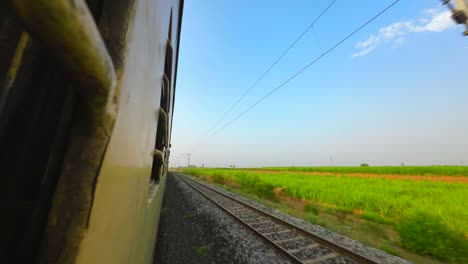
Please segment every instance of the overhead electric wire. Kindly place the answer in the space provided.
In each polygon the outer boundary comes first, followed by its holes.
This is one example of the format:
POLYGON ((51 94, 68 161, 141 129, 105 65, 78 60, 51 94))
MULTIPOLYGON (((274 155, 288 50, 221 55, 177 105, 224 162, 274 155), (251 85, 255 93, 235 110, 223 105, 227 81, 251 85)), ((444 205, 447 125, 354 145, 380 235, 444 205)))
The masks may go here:
POLYGON ((268 93, 255 103, 242 112, 230 121, 210 135, 210 137, 215 135, 244 115, 261 102, 270 96, 289 82, 296 77, 302 73, 308 68, 324 57, 343 43, 370 23, 388 10, 401 0, 396 0, 373 17, 352 32, 325 52, 323 53, 314 60, 301 69, 275 88, 268 93))
MULTIPOLYGON (((315 24, 331 7, 337 0, 332 0, 329 4, 302 33, 298 36, 280 56, 271 64, 253 84, 253 85, 248 88, 238 99, 234 104, 229 107, 227 111, 224 112, 220 119, 216 122, 214 126, 210 128, 207 132, 207 134, 218 126, 233 109, 237 106, 254 87, 262 80, 279 61, 293 48, 296 44, 315 24)), ((205 137, 201 140, 205 139, 206 135, 205 137)))

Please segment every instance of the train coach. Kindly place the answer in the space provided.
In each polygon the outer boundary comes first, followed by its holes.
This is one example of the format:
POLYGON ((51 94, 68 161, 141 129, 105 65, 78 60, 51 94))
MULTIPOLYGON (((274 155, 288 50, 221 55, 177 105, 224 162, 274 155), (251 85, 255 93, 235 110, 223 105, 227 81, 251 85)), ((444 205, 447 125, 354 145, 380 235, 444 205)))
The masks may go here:
POLYGON ((0 2, 0 165, 2 173, 2 202, 0 263, 151 263, 153 254, 166 177, 170 143, 183 5, 182 0, 12 0, 0 2))

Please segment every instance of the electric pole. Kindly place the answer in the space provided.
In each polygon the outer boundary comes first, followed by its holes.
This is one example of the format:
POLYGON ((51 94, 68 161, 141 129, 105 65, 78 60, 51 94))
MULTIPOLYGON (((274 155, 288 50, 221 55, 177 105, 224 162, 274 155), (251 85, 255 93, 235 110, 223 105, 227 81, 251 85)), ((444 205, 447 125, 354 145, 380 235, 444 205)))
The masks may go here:
POLYGON ((190 158, 191 154, 189 153, 185 154, 187 155, 188 166, 186 167, 190 167, 190 158))

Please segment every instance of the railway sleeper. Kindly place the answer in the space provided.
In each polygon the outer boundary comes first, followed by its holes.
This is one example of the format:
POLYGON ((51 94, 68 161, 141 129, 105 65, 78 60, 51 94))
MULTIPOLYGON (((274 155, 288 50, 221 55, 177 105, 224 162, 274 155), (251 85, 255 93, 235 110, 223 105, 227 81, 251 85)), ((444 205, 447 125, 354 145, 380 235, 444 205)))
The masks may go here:
POLYGON ((269 223, 275 223, 273 222, 269 219, 265 219, 267 220, 261 221, 250 223, 245 222, 254 228, 257 228, 254 226, 261 225, 269 223))
POLYGON ((251 224, 259 223, 261 222, 257 222, 257 220, 262 219, 262 220, 266 218, 265 217, 261 216, 246 218, 241 217, 243 216, 236 216, 238 217, 242 220, 246 222, 251 221, 255 221, 255 222, 251 224))
POLYGON ((266 233, 261 233, 266 236, 273 234, 281 234, 289 232, 293 232, 295 231, 285 229, 285 230, 278 231, 274 231, 266 233))
POLYGON ((288 252, 292 254, 305 250, 309 250, 320 246, 320 244, 316 243, 312 244, 310 244, 306 246, 294 249, 287 250, 288 252))
POLYGON ((263 233, 263 234, 267 234, 273 232, 280 232, 284 230, 288 230, 290 229, 286 229, 282 226, 274 224, 275 225, 269 226, 268 226, 256 228, 256 230, 263 233))
POLYGON ((245 207, 243 206, 234 206, 230 208, 227 208, 228 210, 232 212, 235 211, 245 210, 245 207))
POLYGON ((329 259, 335 258, 341 256, 338 253, 334 252, 328 254, 320 256, 320 257, 304 261, 305 264, 314 264, 322 262, 329 259))
POLYGON ((305 238, 301 236, 297 236, 295 237, 290 238, 279 240, 273 240, 276 244, 288 242, 292 241, 296 241, 305 238))

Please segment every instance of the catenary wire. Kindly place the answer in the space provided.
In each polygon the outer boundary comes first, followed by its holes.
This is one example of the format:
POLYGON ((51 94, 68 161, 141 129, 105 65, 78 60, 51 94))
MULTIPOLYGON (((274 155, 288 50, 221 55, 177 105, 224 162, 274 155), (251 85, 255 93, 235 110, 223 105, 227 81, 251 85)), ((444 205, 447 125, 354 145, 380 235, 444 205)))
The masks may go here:
POLYGON ((234 118, 219 129, 210 135, 210 137, 215 135, 221 131, 241 117, 248 112, 253 108, 277 91, 289 82, 302 73, 308 68, 313 65, 328 54, 339 46, 355 34, 365 27, 400 1, 401 0, 396 0, 373 17, 367 21, 348 35, 325 52, 320 55, 314 60, 301 69, 286 80, 278 86, 272 90, 260 99, 255 103, 239 114, 234 118))
POLYGON ((315 19, 289 46, 260 76, 237 100, 235 103, 230 106, 209 130, 207 130, 206 135, 202 139, 203 142, 212 130, 214 130, 221 122, 225 120, 226 116, 242 101, 246 96, 270 71, 297 43, 311 28, 313 28, 316 23, 332 6, 337 0, 332 0, 329 4, 315 19))

